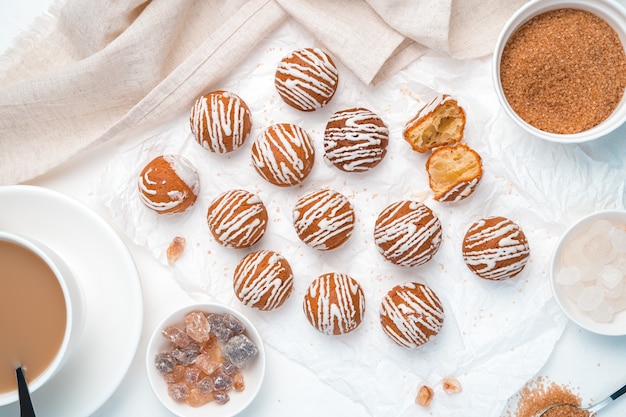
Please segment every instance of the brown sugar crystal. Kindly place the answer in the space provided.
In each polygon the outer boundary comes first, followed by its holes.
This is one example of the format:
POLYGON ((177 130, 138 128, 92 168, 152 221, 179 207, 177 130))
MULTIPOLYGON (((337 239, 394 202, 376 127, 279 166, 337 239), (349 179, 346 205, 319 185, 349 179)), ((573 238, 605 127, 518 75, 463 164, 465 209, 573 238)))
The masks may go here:
POLYGON ((500 75, 503 92, 512 108, 522 119, 538 129, 557 134, 572 134, 587 130, 599 124, 610 116, 621 100, 626 86, 626 58, 623 47, 617 34, 605 21, 592 13, 582 10, 565 8, 546 12, 534 17, 519 28, 505 45, 500 62, 500 75))
POLYGON ((184 237, 176 236, 171 242, 168 247, 166 251, 167 260, 169 265, 173 265, 181 256, 184 250, 186 241, 184 237))
POLYGON ((416 404, 417 404, 423 407, 429 407, 432 401, 434 394, 434 392, 432 388, 426 385, 421 385, 418 390, 415 400, 416 404))
MULTIPOLYGON (((556 383, 540 376, 526 384, 519 392, 517 406, 513 413, 510 412, 505 414, 506 417, 533 417, 539 412, 551 406, 562 404, 568 404, 577 407, 581 406, 581 398, 572 392, 568 386, 556 384, 556 383)), ((557 406, 545 413, 543 417, 590 417, 589 411, 579 410, 573 407, 557 406)))

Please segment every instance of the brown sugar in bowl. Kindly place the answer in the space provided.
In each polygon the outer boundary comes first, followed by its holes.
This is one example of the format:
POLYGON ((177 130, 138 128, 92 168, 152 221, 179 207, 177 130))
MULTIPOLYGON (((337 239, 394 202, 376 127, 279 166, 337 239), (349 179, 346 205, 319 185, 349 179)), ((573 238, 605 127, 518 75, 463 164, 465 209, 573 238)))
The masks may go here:
POLYGON ((622 125, 626 118, 626 100, 623 95, 626 84, 626 57, 623 46, 626 35, 626 11, 618 4, 605 0, 532 0, 517 11, 504 26, 497 41, 493 56, 492 73, 495 90, 505 112, 519 126, 533 135, 549 141, 563 143, 579 143, 603 137, 622 125))

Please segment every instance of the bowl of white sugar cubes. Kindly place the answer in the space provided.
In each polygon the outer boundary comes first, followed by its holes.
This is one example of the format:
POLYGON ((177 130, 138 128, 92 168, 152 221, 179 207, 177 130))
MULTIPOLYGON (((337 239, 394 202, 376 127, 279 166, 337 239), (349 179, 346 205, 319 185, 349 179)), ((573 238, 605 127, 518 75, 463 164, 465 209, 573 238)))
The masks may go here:
POLYGON ((626 210, 603 210, 584 217, 570 227, 561 238, 554 252, 551 265, 551 284, 556 301, 568 317, 581 327, 597 334, 618 336, 626 335, 626 210))

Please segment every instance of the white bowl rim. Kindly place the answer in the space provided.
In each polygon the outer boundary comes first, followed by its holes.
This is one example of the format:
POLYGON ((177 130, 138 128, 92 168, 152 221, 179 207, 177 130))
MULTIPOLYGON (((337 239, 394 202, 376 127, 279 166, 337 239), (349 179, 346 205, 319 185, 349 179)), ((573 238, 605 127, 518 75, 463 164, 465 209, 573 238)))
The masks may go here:
POLYGON ((611 0, 531 0, 516 11, 503 26, 497 39, 492 58, 492 78, 497 97, 504 111, 516 124, 535 136, 545 140, 557 143, 574 144, 591 141, 604 137, 622 125, 626 120, 626 91, 618 106, 609 117, 599 124, 585 131, 572 134, 563 134, 553 133, 541 130, 531 125, 521 118, 511 107, 505 97, 500 84, 500 56, 509 38, 521 25, 537 15, 553 10, 564 8, 571 8, 589 11, 600 17, 612 26, 620 36, 623 46, 626 45, 626 9, 616 2, 611 0), (620 28, 622 33, 615 28, 620 28))
MULTIPOLYGON (((593 212, 582 217, 569 226, 559 239, 551 258, 549 276, 552 293, 556 302, 565 315, 574 323, 585 330, 601 335, 608 336, 622 336, 626 335, 626 325, 618 326, 615 321, 608 323, 599 323, 594 321, 581 312, 577 312, 571 301, 565 299, 560 293, 555 283, 555 273, 558 263, 558 257, 564 244, 571 235, 578 232, 585 226, 591 225, 595 220, 599 220, 605 218, 616 218, 623 219, 626 224, 626 210, 622 209, 605 209, 593 212)), ((626 310, 617 314, 626 321, 626 310)))
POLYGON ((260 391, 265 375, 266 361, 265 350, 262 338, 254 325, 243 313, 228 305, 217 302, 196 302, 178 307, 164 315, 152 332, 146 350, 146 368, 150 384, 155 395, 168 410, 180 417, 184 417, 209 414, 218 417, 234 416, 240 413, 252 403, 260 391), (162 337, 161 330, 170 323, 181 321, 173 319, 178 316, 182 319, 187 312, 198 311, 223 313, 230 313, 243 322, 246 328, 246 334, 256 343, 259 350, 254 362, 259 368, 257 377, 258 383, 253 386, 246 383, 245 393, 246 397, 245 401, 238 403, 233 402, 233 395, 230 402, 224 405, 207 404, 197 408, 192 407, 183 402, 176 402, 170 399, 166 391, 162 389, 164 382, 161 374, 156 371, 154 365, 154 356, 157 352, 155 346, 162 337), (206 407, 216 407, 208 412, 206 407))

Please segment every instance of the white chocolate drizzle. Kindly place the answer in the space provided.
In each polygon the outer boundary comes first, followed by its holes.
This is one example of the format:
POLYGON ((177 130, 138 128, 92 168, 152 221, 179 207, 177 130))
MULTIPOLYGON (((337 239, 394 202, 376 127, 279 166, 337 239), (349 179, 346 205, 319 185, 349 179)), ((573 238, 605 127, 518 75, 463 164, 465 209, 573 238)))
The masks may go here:
POLYGON ((380 252, 385 258, 398 265, 409 267, 422 265, 432 258, 441 244, 442 234, 441 224, 437 216, 425 205, 416 201, 400 201, 392 204, 382 211, 376 222, 374 233, 374 240, 380 252))
POLYGON ((437 201, 446 202, 457 202, 464 199, 471 194, 476 187, 479 182, 480 176, 469 181, 462 181, 457 184, 440 197, 437 201))
POLYGON ((248 108, 239 96, 226 91, 215 91, 199 98, 192 109, 190 121, 192 132, 198 141, 204 148, 216 153, 226 153, 238 148, 243 145, 250 133, 246 128, 251 116, 248 108))
POLYGON ((282 305, 289 296, 293 288, 293 274, 287 261, 279 254, 273 251, 261 250, 252 253, 243 258, 236 268, 234 276, 234 288, 237 296, 244 305, 256 308, 265 311, 272 310, 282 305))
POLYGON ((336 112, 330 119, 325 130, 324 143, 325 158, 334 165, 347 172, 359 172, 368 170, 377 165, 385 156, 388 142, 389 130, 382 120, 370 110, 362 108, 356 108, 336 112))
POLYGON ((254 142, 252 148, 252 161, 255 168, 262 177, 271 183, 280 186, 287 186, 294 185, 303 181, 312 169, 314 158, 314 149, 306 131, 297 125, 284 123, 271 125, 254 142))
POLYGON ((365 298, 361 286, 356 280, 345 274, 337 273, 328 273, 317 278, 311 283, 305 296, 303 308, 309 322, 321 332, 328 335, 345 334, 355 329, 361 322, 365 309, 365 298))
POLYGON ((207 220, 210 228, 218 241, 225 246, 241 248, 250 246, 257 242, 265 233, 267 213, 264 205, 258 196, 244 190, 231 190, 221 195, 213 201, 208 211, 207 220))
POLYGON ((383 325, 383 329, 387 335, 399 345, 408 348, 414 348, 422 345, 427 342, 439 332, 443 326, 445 315, 440 300, 431 288, 423 284, 408 282, 395 287, 383 298, 380 308, 380 315, 389 319, 392 325, 383 325))
POLYGON ((318 250, 327 250, 336 248, 345 242, 352 233, 354 225, 354 211, 350 202, 345 196, 333 190, 325 189, 321 190, 314 190, 304 195, 298 200, 293 213, 295 230, 300 239, 306 244, 318 250))
POLYGON ((506 218, 494 216, 477 221, 469 228, 464 240, 463 257, 468 266, 480 277, 492 280, 501 280, 510 278, 521 272, 527 262, 530 251, 526 238, 517 224, 506 218))
POLYGON ((276 71, 275 85, 279 94, 288 104, 305 111, 312 111, 322 107, 331 99, 335 92, 338 81, 338 71, 326 53, 317 48, 305 48, 294 51, 280 62, 276 71))

